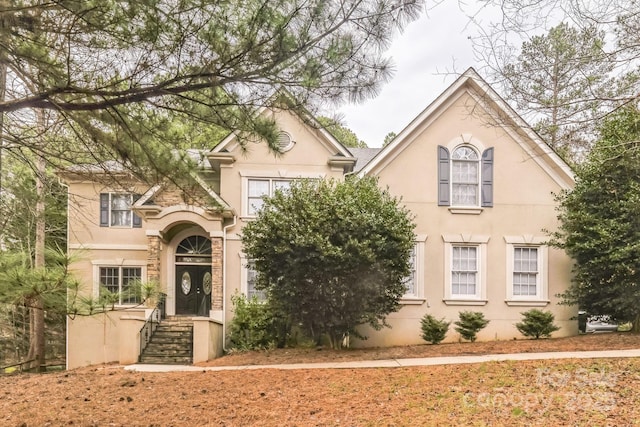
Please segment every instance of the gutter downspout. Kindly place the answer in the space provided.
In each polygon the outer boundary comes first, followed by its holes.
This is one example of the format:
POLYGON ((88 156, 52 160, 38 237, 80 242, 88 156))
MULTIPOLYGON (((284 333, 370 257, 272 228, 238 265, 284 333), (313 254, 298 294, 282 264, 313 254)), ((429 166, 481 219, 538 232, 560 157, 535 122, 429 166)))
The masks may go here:
POLYGON ((227 230, 236 226, 237 222, 237 216, 234 211, 233 218, 233 222, 223 227, 223 264, 222 268, 223 282, 223 320, 222 324, 223 330, 222 329, 223 335, 223 351, 226 351, 226 328, 227 324, 226 313, 226 303, 227 281, 227 230))

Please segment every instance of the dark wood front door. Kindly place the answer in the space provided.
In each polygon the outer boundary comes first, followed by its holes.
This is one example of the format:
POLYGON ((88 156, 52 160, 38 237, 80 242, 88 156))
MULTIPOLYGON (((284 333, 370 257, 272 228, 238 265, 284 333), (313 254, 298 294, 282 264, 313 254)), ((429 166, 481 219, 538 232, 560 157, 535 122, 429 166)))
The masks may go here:
POLYGON ((211 299, 212 279, 210 266, 196 265, 176 265, 176 286, 175 290, 176 296, 176 314, 180 314, 204 316, 208 316, 211 305, 211 299))

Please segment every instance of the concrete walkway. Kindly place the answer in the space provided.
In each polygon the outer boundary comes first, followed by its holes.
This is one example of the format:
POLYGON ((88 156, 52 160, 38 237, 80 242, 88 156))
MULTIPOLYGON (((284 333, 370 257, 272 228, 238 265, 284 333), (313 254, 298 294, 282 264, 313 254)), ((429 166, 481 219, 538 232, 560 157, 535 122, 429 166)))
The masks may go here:
POLYGON ((470 356, 455 356, 397 359, 350 361, 344 362, 310 363, 259 365, 220 366, 153 365, 147 364, 137 364, 125 366, 126 370, 142 372, 188 372, 244 370, 269 369, 291 370, 296 369, 345 369, 368 368, 389 368, 479 363, 497 361, 507 361, 575 359, 610 358, 629 358, 640 357, 640 349, 631 349, 629 350, 587 351, 564 352, 527 353, 482 355, 470 356))

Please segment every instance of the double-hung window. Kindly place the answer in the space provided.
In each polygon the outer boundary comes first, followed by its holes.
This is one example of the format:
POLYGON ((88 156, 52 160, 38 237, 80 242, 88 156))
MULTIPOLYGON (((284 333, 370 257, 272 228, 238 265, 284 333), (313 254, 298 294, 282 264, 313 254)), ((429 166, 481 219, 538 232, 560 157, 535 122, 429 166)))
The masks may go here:
POLYGON ((421 304, 425 302, 424 293, 424 249, 427 236, 425 235, 417 235, 409 256, 410 273, 404 278, 403 283, 405 287, 405 292, 400 301, 401 304, 421 304))
POLYGON ((141 218, 136 215, 131 209, 136 197, 133 193, 100 193, 100 227, 141 227, 141 218))
POLYGON ((479 157, 476 151, 470 147, 466 146, 462 146, 454 150, 452 154, 451 168, 452 206, 478 206, 478 193, 480 172, 479 163, 479 157))
POLYGON ((262 208, 264 202, 263 200, 265 196, 273 196, 277 190, 283 191, 286 190, 290 187, 292 180, 288 179, 263 178, 259 179, 247 179, 247 214, 251 216, 256 215, 258 211, 262 208))
POLYGON ((507 305, 540 306, 548 305, 547 262, 547 247, 544 243, 546 237, 518 236, 506 236, 505 240, 507 244, 507 293, 506 301, 507 305))
POLYGON ((537 288, 538 278, 538 247, 514 247, 514 254, 513 279, 513 293, 514 297, 518 296, 536 296, 538 292, 537 288))
POLYGON ((452 297, 460 298, 467 297, 476 297, 478 286, 478 248, 474 246, 459 246, 455 245, 452 247, 451 290, 452 297))
POLYGON ((445 277, 444 302, 448 305, 485 305, 487 301, 486 281, 487 267, 487 244, 490 236, 454 234, 456 235, 443 235, 445 254, 444 258, 445 264, 445 277))
POLYGON ((418 288, 417 287, 417 276, 416 253, 417 249, 415 244, 411 251, 409 260, 410 266, 410 272, 408 276, 404 280, 404 284, 406 288, 405 297, 416 297, 418 288))
POLYGON ((106 291, 116 297, 116 304, 121 305, 141 304, 140 291, 137 286, 142 278, 142 267, 112 266, 101 266, 99 269, 99 282, 101 295, 106 291))

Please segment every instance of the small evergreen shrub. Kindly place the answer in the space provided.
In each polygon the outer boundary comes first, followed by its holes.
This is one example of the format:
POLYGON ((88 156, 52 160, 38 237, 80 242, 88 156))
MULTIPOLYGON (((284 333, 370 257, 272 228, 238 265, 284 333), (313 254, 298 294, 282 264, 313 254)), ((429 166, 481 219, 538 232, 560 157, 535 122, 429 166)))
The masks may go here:
POLYGON ((231 348, 239 350, 256 350, 285 346, 290 330, 290 326, 284 317, 280 314, 267 302, 261 302, 255 297, 248 299, 243 294, 234 294, 232 298, 234 316, 229 328, 228 337, 231 348))
POLYGON ((523 318, 522 322, 516 323, 515 326, 524 336, 538 339, 541 337, 550 337, 553 332, 561 329, 556 325, 554 323, 554 316, 551 312, 547 312, 537 309, 532 309, 522 313, 523 318))
POLYGON ((426 314, 421 320, 421 327, 422 333, 421 335, 424 340, 433 344, 437 344, 444 340, 448 331, 451 322, 448 322, 443 318, 439 320, 430 314, 426 314))
POLYGON ((455 330, 466 340, 473 342, 476 340, 478 332, 488 325, 489 321, 484 318, 484 314, 480 312, 463 311, 459 313, 459 320, 455 322, 455 330))

